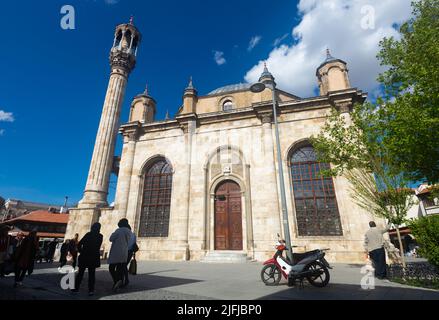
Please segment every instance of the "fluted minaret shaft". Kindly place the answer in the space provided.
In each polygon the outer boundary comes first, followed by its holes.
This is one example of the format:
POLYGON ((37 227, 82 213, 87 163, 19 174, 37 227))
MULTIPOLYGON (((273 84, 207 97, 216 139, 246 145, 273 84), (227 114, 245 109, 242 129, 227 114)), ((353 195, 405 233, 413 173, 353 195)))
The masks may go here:
POLYGON ((111 73, 100 122, 89 172, 83 199, 79 202, 81 207, 100 207, 108 205, 107 200, 110 178, 113 167, 114 154, 118 131, 121 111, 126 89, 128 79, 130 72, 135 68, 137 47, 140 40, 140 34, 132 24, 125 24, 117 27, 114 43, 110 56, 111 73))

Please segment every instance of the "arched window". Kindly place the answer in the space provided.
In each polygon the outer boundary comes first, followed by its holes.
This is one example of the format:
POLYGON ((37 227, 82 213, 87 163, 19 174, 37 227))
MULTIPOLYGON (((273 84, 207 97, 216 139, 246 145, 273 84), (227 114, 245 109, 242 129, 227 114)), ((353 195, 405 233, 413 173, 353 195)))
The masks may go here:
POLYGON ((338 207, 334 188, 333 179, 330 177, 323 177, 320 172, 330 166, 326 163, 318 163, 315 151, 312 146, 304 146, 294 151, 291 156, 290 161, 292 177, 292 181, 296 212, 296 216, 299 236, 339 236, 343 235, 338 207))
POLYGON ((223 105, 223 111, 229 111, 233 109, 233 102, 229 100, 228 100, 224 102, 223 105))
POLYGON ((169 227, 170 211, 172 187, 173 171, 171 166, 165 159, 161 158, 153 163, 146 171, 144 179, 144 185, 142 206, 142 210, 140 219, 139 236, 142 237, 167 237, 169 232, 169 227))

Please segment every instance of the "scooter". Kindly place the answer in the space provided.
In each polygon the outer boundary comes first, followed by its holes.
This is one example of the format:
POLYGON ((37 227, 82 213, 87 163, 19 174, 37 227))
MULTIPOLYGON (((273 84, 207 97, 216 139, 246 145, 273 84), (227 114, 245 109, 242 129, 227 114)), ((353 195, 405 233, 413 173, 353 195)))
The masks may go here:
POLYGON ((283 258, 283 252, 287 250, 285 240, 281 239, 278 233, 278 240, 276 244, 276 252, 273 258, 264 262, 264 266, 261 272, 261 280, 268 286, 279 285, 282 276, 287 280, 289 286, 294 286, 296 281, 299 280, 302 287, 304 279, 307 279, 310 284, 320 288, 324 287, 329 283, 330 279, 329 269, 333 269, 331 267, 324 257, 326 253, 329 249, 315 250, 304 253, 293 253, 293 263, 287 258, 283 258))

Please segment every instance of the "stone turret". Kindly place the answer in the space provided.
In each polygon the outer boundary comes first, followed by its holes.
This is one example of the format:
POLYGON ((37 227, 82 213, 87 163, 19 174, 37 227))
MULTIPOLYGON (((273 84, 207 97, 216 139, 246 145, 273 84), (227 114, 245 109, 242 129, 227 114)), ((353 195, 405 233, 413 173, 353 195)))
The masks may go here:
POLYGON ((327 57, 325 61, 318 67, 316 74, 320 90, 320 95, 327 95, 329 92, 347 89, 351 87, 348 74, 347 63, 340 59, 334 58, 330 53, 329 49, 327 49, 327 57))
POLYGON ((183 109, 181 113, 181 114, 185 114, 196 113, 196 106, 198 99, 197 91, 193 85, 193 81, 191 76, 188 87, 185 89, 183 97, 183 109))
POLYGON ((149 93, 147 86, 144 93, 137 95, 134 99, 131 105, 130 115, 129 122, 135 122, 137 121, 143 123, 151 123, 155 121, 156 109, 156 102, 153 97, 149 93))

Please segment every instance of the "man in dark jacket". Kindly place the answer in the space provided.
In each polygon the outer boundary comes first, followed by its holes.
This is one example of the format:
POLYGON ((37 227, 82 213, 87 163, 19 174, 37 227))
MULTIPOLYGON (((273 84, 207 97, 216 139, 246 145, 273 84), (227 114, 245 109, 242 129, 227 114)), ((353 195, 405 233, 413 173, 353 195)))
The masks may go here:
POLYGON ((32 231, 22 242, 18 248, 15 257, 15 282, 14 287, 21 286, 27 271, 31 275, 34 266, 34 262, 38 248, 39 244, 37 235, 37 231, 32 231))
POLYGON ((69 246, 69 241, 71 240, 66 240, 62 245, 60 249, 60 261, 59 259, 60 264, 60 268, 64 267, 67 263, 67 258, 69 246))
POLYGON ((100 267, 100 251, 103 240, 103 236, 100 233, 101 226, 99 223, 95 223, 91 228, 90 232, 86 234, 78 244, 79 260, 79 271, 76 280, 75 285, 75 289, 71 292, 78 292, 86 269, 88 269, 88 280, 89 296, 93 296, 95 287, 95 270, 100 267))

